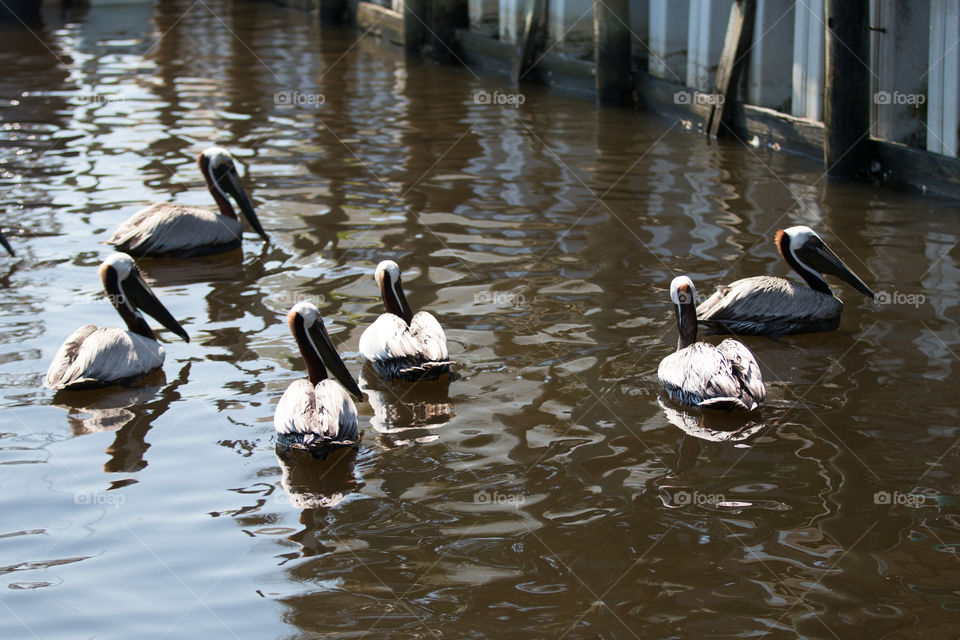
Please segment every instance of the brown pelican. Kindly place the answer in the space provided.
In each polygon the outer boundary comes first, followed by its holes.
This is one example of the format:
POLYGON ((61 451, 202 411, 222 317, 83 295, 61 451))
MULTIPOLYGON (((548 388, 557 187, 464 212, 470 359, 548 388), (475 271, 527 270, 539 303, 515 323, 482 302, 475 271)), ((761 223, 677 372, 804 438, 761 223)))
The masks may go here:
POLYGON ((219 147, 211 147, 199 154, 197 161, 208 187, 219 209, 219 213, 205 208, 186 206, 173 203, 154 203, 137 212, 117 229, 107 243, 133 256, 155 256, 172 255, 185 257, 225 252, 238 248, 242 240, 243 226, 228 198, 231 194, 252 228, 265 240, 269 238, 256 217, 252 204, 242 186, 231 155, 227 150, 219 147))
POLYGON ((699 321, 714 333, 727 333, 776 337, 791 334, 835 330, 839 325, 843 304, 832 292, 820 273, 831 273, 872 299, 874 294, 867 285, 846 266, 824 243, 817 233, 805 226, 797 226, 776 232, 775 242, 781 256, 805 281, 808 286, 799 286, 779 277, 761 276, 742 279, 726 286, 722 286, 698 308, 699 321))
POLYGON ((274 422, 279 444, 284 448, 303 449, 320 458, 326 457, 334 446, 355 444, 359 439, 357 410, 348 392, 362 402, 362 393, 337 352, 328 335, 317 307, 311 303, 301 302, 291 308, 287 316, 287 322, 307 366, 308 378, 295 381, 285 391, 276 408, 274 422), (328 368, 339 383, 327 377, 328 368))
POLYGON ((132 382, 160 368, 164 361, 165 353, 140 311, 147 313, 189 343, 189 336, 155 296, 143 280, 131 257, 122 253, 114 253, 100 265, 99 273, 108 298, 127 325, 128 330, 112 327, 100 328, 87 324, 68 337, 55 356, 46 374, 45 385, 53 389, 80 389, 132 382))
POLYGON ((16 256, 12 248, 4 236, 2 232, 0 232, 0 246, 1 244, 11 256, 16 256))
POLYGON ((377 375, 384 378, 410 380, 435 379, 450 371, 452 363, 449 359, 445 335, 439 323, 430 313, 422 311, 414 315, 405 298, 402 288, 400 269, 395 262, 386 259, 378 265, 375 275, 386 311, 361 336, 359 344, 360 353, 372 366, 377 375))
POLYGON ((695 300, 696 292, 692 281, 684 275, 672 280, 670 292, 671 299, 676 308, 679 331, 678 350, 660 361, 658 377, 671 399, 680 404, 694 407, 731 410, 738 409, 754 410, 765 397, 765 389, 757 363, 749 349, 736 340, 726 339, 718 346, 696 341, 697 321, 695 300))

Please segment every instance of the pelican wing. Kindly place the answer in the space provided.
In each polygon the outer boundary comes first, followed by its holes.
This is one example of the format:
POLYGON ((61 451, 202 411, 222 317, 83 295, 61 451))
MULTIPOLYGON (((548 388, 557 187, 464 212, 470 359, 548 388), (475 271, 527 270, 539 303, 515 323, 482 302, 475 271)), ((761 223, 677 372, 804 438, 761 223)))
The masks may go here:
POLYGON ((750 350, 738 340, 726 339, 718 345, 717 350, 724 355, 731 364, 733 373, 739 380, 742 391, 752 399, 755 406, 765 399, 765 388, 757 361, 750 350))
POLYGON ((168 203, 154 203, 136 213, 119 227, 107 242, 121 251, 134 255, 158 254, 182 252, 197 248, 240 243, 242 236, 242 225, 238 219, 221 215, 211 210, 168 203))
POLYGON ((308 446, 330 440, 345 441, 354 441, 358 439, 358 421, 356 408, 348 393, 335 381, 328 379, 323 380, 314 387, 304 378, 291 384, 280 399, 275 414, 274 425, 277 432, 282 435, 298 436, 303 445, 308 446))
POLYGON ((421 311, 414 315, 410 324, 409 332, 420 345, 420 353, 429 361, 442 361, 448 359, 448 353, 445 334, 441 326, 434 316, 427 312, 421 311))
POLYGON ((712 329, 727 327, 738 333, 779 335, 791 333, 802 328, 807 331, 828 329, 838 321, 842 310, 842 302, 833 296, 829 296, 802 285, 797 285, 781 278, 765 276, 759 276, 739 280, 731 284, 718 287, 714 294, 697 308, 698 320, 712 329))
POLYGON ((693 406, 704 406, 718 408, 729 408, 738 407, 750 409, 740 398, 742 394, 739 380, 734 373, 732 363, 714 345, 698 342, 668 356, 662 360, 658 369, 658 377, 670 396, 682 404, 693 406))
POLYGON ((63 389, 101 386, 128 381, 141 377, 161 367, 164 360, 164 348, 156 341, 116 327, 98 328, 92 325, 86 325, 74 332, 59 349, 48 369, 45 381, 46 386, 53 389, 63 389))
POLYGON ((409 328, 402 318, 388 312, 379 316, 375 322, 365 330, 360 339, 359 348, 361 355, 366 359, 372 362, 399 359, 418 359, 422 358, 420 341, 411 333, 409 328))

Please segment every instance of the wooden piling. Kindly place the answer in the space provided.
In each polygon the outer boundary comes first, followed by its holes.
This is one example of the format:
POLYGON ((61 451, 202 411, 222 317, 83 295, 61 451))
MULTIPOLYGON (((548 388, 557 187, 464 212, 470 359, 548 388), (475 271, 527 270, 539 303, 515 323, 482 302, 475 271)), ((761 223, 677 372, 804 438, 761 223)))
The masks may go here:
POLYGON ((549 6, 548 0, 527 0, 527 6, 525 12, 523 31, 518 41, 513 67, 512 80, 515 84, 528 75, 545 47, 546 37, 546 23, 549 6))
POLYGON ((428 0, 428 34, 427 38, 433 59, 440 61, 446 61, 456 58, 456 46, 455 35, 457 29, 469 27, 469 16, 467 3, 463 0, 428 0))
MULTIPOLYGON (((40 27, 44 24, 41 15, 41 2, 38 0, 8 0, 5 2, 0 2, 0 24, 14 24, 29 27, 40 27)), ((65 5, 65 9, 70 7, 65 5)))
POLYGON ((404 0, 402 18, 403 16, 404 46, 405 52, 410 55, 419 55, 427 42, 428 30, 427 25, 429 4, 427 0, 404 0))
POLYGON ((602 105, 621 105, 626 103, 630 97, 631 53, 629 0, 594 0, 594 47, 595 75, 597 102, 602 105))
POLYGON ((713 95, 713 102, 705 131, 709 137, 721 137, 729 127, 729 123, 732 112, 732 104, 737 98, 737 90, 742 71, 746 66, 752 43, 752 37, 756 6, 755 0, 737 0, 731 7, 723 49, 718 67, 713 95))
POLYGON ((319 19, 322 24, 340 24, 345 22, 347 14, 347 6, 345 0, 319 0, 319 19))
POLYGON ((824 162, 829 176, 852 178, 867 176, 869 168, 868 160, 870 114, 869 25, 869 0, 826 0, 825 84, 824 89, 824 162))

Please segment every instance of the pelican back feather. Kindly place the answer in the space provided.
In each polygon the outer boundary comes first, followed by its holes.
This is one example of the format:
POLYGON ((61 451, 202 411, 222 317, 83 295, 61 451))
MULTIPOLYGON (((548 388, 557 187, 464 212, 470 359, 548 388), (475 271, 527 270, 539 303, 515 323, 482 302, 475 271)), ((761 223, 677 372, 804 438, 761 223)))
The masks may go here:
POLYGON ((361 336, 359 347, 360 353, 372 366, 378 375, 385 378, 411 380, 434 379, 448 372, 453 363, 449 360, 445 335, 437 319, 428 312, 420 312, 414 315, 409 326, 400 317, 390 313, 382 314, 361 336))
POLYGON ((54 389, 77 389, 120 384, 138 379, 154 371, 163 365, 165 353, 163 347, 155 340, 116 327, 98 328, 93 325, 85 325, 69 336, 54 357, 48 369, 45 381, 46 387, 54 389))
POLYGON ((321 380, 314 388, 307 379, 300 379, 291 384, 280 399, 275 414, 274 425, 280 440, 284 445, 308 450, 312 452, 327 451, 332 446, 354 444, 359 440, 359 432, 357 410, 351 397, 339 383, 330 379, 321 380))
POLYGON ((776 337, 791 334, 834 330, 838 327, 843 306, 842 302, 834 296, 821 293, 803 285, 797 285, 781 278, 766 276, 759 276, 739 280, 731 284, 718 287, 714 294, 698 307, 698 323, 710 333, 731 333, 741 335, 760 335, 776 337))
POLYGON ((243 229, 240 221, 234 217, 224 216, 207 209, 170 203, 154 203, 137 212, 117 229, 107 243, 132 256, 153 256, 174 255, 184 257, 228 251, 241 245, 243 229))

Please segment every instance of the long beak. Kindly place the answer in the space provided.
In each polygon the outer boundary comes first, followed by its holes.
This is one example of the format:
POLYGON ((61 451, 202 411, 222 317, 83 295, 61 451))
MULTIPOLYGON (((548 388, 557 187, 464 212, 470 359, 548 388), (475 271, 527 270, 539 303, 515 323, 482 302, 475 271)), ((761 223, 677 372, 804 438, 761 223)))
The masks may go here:
POLYGON ((265 231, 261 225, 256 215, 252 204, 241 183, 236 170, 231 168, 224 174, 224 178, 220 183, 223 188, 236 200, 241 211, 253 229, 266 241, 268 237, 265 231))
POLYGON ((11 256, 16 256, 12 248, 7 241, 1 231, 0 234, 0 244, 8 251, 11 256))
POLYGON ((136 308, 142 310, 161 323, 164 327, 178 335, 189 343, 189 336, 178 322, 160 302, 142 279, 137 271, 132 276, 123 282, 123 291, 136 308))
POLYGON ((348 392, 352 394, 359 402, 363 402, 363 394, 336 350, 326 331, 312 327, 309 331, 311 339, 317 348, 324 365, 348 392))
POLYGON ((873 291, 831 250, 822 242, 817 242, 811 247, 805 245, 800 249, 804 262, 821 273, 834 275, 864 295, 872 299, 875 297, 873 291))

